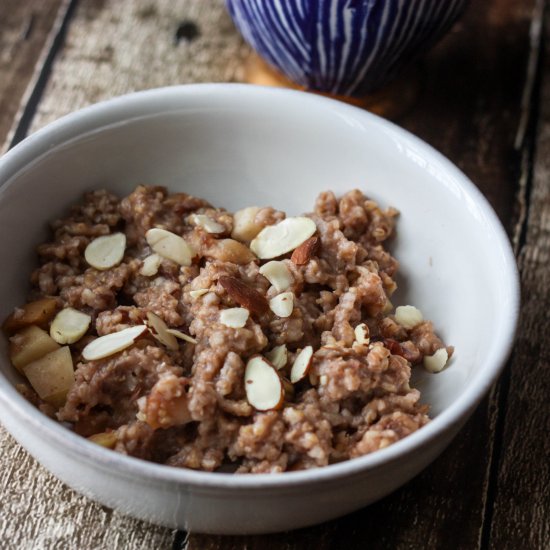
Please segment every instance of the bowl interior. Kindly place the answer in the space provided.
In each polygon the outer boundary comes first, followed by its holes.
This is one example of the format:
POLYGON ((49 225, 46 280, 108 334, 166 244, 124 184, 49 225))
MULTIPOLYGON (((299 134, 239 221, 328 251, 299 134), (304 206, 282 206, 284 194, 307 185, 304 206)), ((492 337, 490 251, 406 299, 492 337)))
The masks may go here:
MULTIPOLYGON (((436 416, 461 396, 484 368, 498 357, 509 329, 510 304, 516 299, 510 294, 509 251, 498 223, 480 195, 455 167, 420 141, 392 125, 357 109, 299 92, 280 92, 234 86, 226 94, 207 86, 162 90, 119 99, 73 116, 32 137, 0 166, 0 225, 4 238, 0 240, 0 256, 3 260, 0 318, 26 299, 28 275, 35 264, 34 247, 47 236, 47 222, 60 215, 87 190, 104 187, 123 195, 140 183, 165 185, 174 191, 189 192, 231 210, 250 205, 272 205, 293 214, 311 210, 317 193, 332 188, 338 195, 356 187, 385 206, 394 205, 401 213, 392 250, 400 262, 399 290, 393 305, 414 304, 433 320, 442 338, 457 349, 450 368, 435 376, 418 369, 414 379, 436 416)), ((2 352, 0 368, 10 381, 17 378, 2 352)))

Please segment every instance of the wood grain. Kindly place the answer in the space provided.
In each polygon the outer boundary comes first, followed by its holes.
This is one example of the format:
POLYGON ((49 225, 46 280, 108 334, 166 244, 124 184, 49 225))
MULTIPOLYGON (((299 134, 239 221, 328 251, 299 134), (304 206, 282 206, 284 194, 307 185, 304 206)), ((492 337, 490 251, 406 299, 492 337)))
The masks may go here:
POLYGON ((36 66, 44 50, 48 48, 50 34, 61 6, 63 0, 53 0, 46 2, 39 0, 1 0, 0 6, 0 145, 4 142, 20 106, 21 99, 36 73, 36 66))
POLYGON ((225 9, 223 0, 161 0, 153 1, 117 0, 116 5, 102 0, 82 0, 79 4, 67 35, 66 44, 54 66, 51 77, 31 128, 33 131, 62 115, 92 103, 118 95, 148 88, 194 82, 238 81, 242 78, 243 62, 250 51, 237 33, 225 9), (183 38, 175 42, 181 22, 194 21, 199 34, 190 41, 183 38))
MULTIPOLYGON (((513 353, 506 397, 506 411, 503 425, 502 456, 498 464, 490 547, 496 550, 506 548, 548 548, 550 544, 550 523, 549 519, 550 497, 550 422, 548 399, 550 392, 550 351, 548 330, 550 303, 550 171, 550 45, 547 41, 544 59, 542 88, 540 96, 532 186, 529 201, 530 206, 519 256, 523 302, 519 325, 517 344, 513 353)), ((550 13, 546 13, 545 36, 550 32, 550 13)))
MULTIPOLYGON (((548 352, 541 348, 543 312, 536 299, 548 309, 549 282, 543 266, 548 259, 548 191, 542 188, 549 169, 544 153, 549 151, 550 114, 545 114, 545 130, 541 128, 533 197, 547 205, 531 207, 522 261, 524 287, 538 295, 525 305, 523 324, 529 329, 520 339, 510 373, 510 383, 487 398, 449 449, 416 479, 380 502, 341 519, 297 532, 261 537, 215 537, 179 534, 120 516, 70 491, 46 472, 1 429, 0 490, 0 541, 5 548, 185 548, 189 550, 339 548, 481 548, 489 541, 494 548, 507 548, 508 529, 518 542, 523 539, 533 545, 514 548, 541 548, 548 534, 540 520, 549 505, 544 503, 548 472, 539 466, 549 450, 537 435, 544 431, 533 420, 544 411, 543 392, 529 392, 548 365, 548 352), (504 426, 504 441, 494 443, 495 426, 504 426), (521 470, 525 483, 513 473, 522 460, 531 472, 521 470), (495 490, 490 490, 491 468, 499 467, 495 490), (527 389, 513 394, 526 378, 527 389), (495 524, 484 523, 488 509, 495 524), (547 217, 539 222, 532 221, 534 214, 547 217), (525 451, 525 437, 531 437, 529 451, 525 451), (527 516, 538 521, 532 531, 527 516), (501 405, 509 403, 505 417, 501 405), (547 244, 539 249, 539 239, 547 244)), ((488 197, 510 232, 515 215, 514 198, 520 178, 527 182, 528 152, 514 148, 515 137, 522 124, 521 104, 529 46, 529 27, 535 0, 489 0, 483 3, 473 3, 467 15, 453 31, 417 68, 421 95, 398 122, 426 139, 464 169, 488 197)), ((80 0, 69 27, 66 42, 56 59, 30 130, 35 130, 59 116, 96 101, 135 90, 183 82, 241 80, 248 51, 225 13, 222 0, 117 0, 116 4, 100 0, 80 0), (196 21, 199 35, 180 31, 182 22, 196 21)))

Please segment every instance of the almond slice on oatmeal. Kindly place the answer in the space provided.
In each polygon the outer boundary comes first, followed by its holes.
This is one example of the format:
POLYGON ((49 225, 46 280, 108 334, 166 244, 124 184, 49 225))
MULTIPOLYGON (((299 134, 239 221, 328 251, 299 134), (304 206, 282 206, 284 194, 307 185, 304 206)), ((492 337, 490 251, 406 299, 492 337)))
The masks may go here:
POLYGON ((175 336, 169 332, 169 328, 161 317, 152 312, 147 312, 147 324, 150 331, 154 338, 171 350, 178 350, 178 345, 177 340, 175 336))
POLYGON ((289 269, 283 261, 272 260, 261 266, 259 270, 260 274, 267 278, 270 283, 274 286, 277 292, 280 292, 286 290, 291 286, 293 279, 289 269))
POLYGON ((245 326, 247 321, 249 317, 249 312, 247 309, 240 307, 226 309, 221 311, 219 317, 219 321, 224 325, 231 328, 241 328, 245 326))
POLYGON ((364 323, 360 323, 360 324, 356 326, 354 330, 356 342, 362 345, 368 345, 370 342, 369 334, 369 330, 368 326, 364 323))
POLYGON ((209 289, 199 289, 195 290, 191 290, 188 294, 192 297, 190 298, 196 299, 208 293, 209 291, 209 289))
POLYGON ((140 274, 144 276, 152 276, 156 275, 160 266, 162 262, 162 258, 159 254, 153 253, 144 259, 140 270, 140 274))
POLYGON ((86 248, 84 254, 86 262, 91 266, 99 270, 107 270, 117 265, 122 261, 126 247, 126 236, 122 233, 113 233, 115 234, 101 236, 91 241, 86 248))
POLYGON ((309 371, 312 362, 313 350, 312 346, 307 346, 301 350, 296 357, 292 366, 290 374, 290 380, 292 383, 296 383, 305 378, 309 371))
POLYGON ((269 302, 269 306, 272 312, 279 317, 283 318, 287 318, 292 314, 294 307, 294 294, 291 292, 284 292, 272 298, 269 302))
POLYGON ((209 216, 202 214, 192 214, 188 219, 190 223, 203 229, 207 232, 213 234, 220 234, 225 232, 225 226, 221 224, 209 216))
POLYGON ((442 371, 446 365, 449 358, 447 350, 445 348, 441 348, 436 351, 433 355, 429 356, 424 356, 423 361, 423 365, 426 370, 432 373, 437 373, 442 371))
POLYGON ((299 246, 313 235, 317 229, 314 221, 306 217, 293 217, 284 219, 275 225, 264 227, 250 243, 251 250, 261 259, 270 259, 275 258, 293 250, 299 246))
POLYGON ((408 330, 412 329, 416 326, 423 322, 423 316, 420 310, 413 306, 409 305, 403 306, 397 306, 395 313, 395 318, 396 322, 408 330))
POLYGON ((60 344, 72 344, 78 341, 88 330, 91 320, 91 316, 70 307, 60 311, 53 320, 50 329, 50 335, 53 340, 60 344))
POLYGON ((258 315, 265 313, 269 307, 268 303, 265 297, 252 287, 241 280, 231 276, 222 276, 217 280, 233 301, 239 305, 258 315))
POLYGON ((275 346, 272 350, 268 351, 265 355, 266 359, 278 370, 282 368, 287 364, 288 360, 288 353, 286 345, 282 343, 282 345, 275 346))
POLYGON ((172 335, 179 339, 183 340, 189 343, 196 344, 197 344, 197 340, 189 335, 182 332, 176 329, 171 328, 167 328, 167 333, 172 335))
POLYGON ((195 253, 193 249, 181 236, 161 228, 152 228, 147 231, 145 236, 148 243, 153 251, 164 258, 171 260, 183 266, 190 266, 195 253))
POLYGON ((124 350, 134 344, 135 340, 145 332, 149 328, 145 325, 137 325, 103 336, 99 337, 88 344, 82 351, 82 357, 89 361, 101 359, 107 357, 124 350))
POLYGON ((295 249, 291 257, 291 261, 296 265, 301 266, 306 265, 314 255, 316 255, 320 247, 321 242, 319 237, 315 236, 308 239, 295 249))
POLYGON ((256 216, 260 209, 259 207, 252 206, 254 207, 247 207, 234 213, 233 218, 233 230, 230 236, 235 240, 243 242, 250 242, 260 232, 263 227, 255 221, 256 216))
POLYGON ((247 363, 245 371, 245 389, 248 402, 258 411, 266 411, 281 408, 284 398, 284 391, 282 381, 275 368, 261 356, 258 355, 251 358, 247 363))

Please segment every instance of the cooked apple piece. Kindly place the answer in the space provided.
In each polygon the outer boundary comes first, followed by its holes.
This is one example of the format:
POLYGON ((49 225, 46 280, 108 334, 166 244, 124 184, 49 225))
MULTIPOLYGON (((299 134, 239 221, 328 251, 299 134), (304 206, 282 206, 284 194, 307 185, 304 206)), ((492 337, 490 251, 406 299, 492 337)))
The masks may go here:
POLYGON ((29 326, 34 325, 43 326, 52 319, 58 307, 57 302, 54 298, 43 298, 23 305, 16 308, 4 322, 2 327, 5 332, 12 333, 29 326))
POLYGON ((111 449, 115 447, 117 439, 115 431, 109 432, 101 432, 88 437, 88 440, 106 448, 111 449))
POLYGON ((69 347, 64 346, 30 363, 23 367, 23 371, 33 388, 41 399, 57 407, 63 406, 67 393, 74 383, 74 374, 73 363, 69 347))
POLYGON ((21 372, 23 367, 32 362, 55 350, 59 349, 60 346, 49 336, 47 332, 35 325, 31 325, 18 332, 10 338, 9 351, 10 360, 14 366, 21 372))

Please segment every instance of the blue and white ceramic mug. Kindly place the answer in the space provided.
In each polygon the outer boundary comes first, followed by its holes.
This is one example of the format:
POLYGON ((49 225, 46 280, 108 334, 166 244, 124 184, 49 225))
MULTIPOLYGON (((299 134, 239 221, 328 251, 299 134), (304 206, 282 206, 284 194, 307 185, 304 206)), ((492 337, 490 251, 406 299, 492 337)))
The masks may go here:
POLYGON ((298 85, 311 90, 346 96, 363 96, 380 87, 414 56, 427 49, 450 28, 465 8, 469 0, 227 0, 228 9, 236 25, 245 39, 263 58, 298 85))

